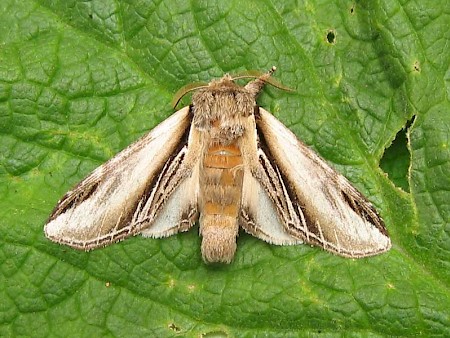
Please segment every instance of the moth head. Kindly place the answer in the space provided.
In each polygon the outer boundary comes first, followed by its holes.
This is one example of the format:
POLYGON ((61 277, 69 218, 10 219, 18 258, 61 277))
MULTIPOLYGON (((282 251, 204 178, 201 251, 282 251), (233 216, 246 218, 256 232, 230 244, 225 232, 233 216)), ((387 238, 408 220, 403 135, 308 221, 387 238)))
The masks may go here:
POLYGON ((254 100, 266 83, 283 90, 292 91, 290 88, 286 87, 271 77, 272 74, 276 71, 276 67, 274 65, 268 72, 264 73, 257 71, 248 71, 232 76, 226 73, 221 79, 214 80, 209 83, 199 82, 189 84, 179 89, 172 100, 172 107, 175 108, 181 99, 187 94, 193 91, 208 91, 212 93, 219 92, 231 92, 242 91, 252 95, 254 100), (254 80, 242 87, 235 83, 237 79, 253 78, 254 80))

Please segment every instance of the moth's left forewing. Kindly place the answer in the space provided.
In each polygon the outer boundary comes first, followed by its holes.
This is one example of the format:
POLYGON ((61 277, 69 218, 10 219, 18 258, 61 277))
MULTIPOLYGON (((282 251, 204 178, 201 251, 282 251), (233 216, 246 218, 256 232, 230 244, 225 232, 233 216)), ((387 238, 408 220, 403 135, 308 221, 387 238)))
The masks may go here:
POLYGON ((156 127, 150 132, 96 169, 60 200, 51 215, 44 229, 46 236, 51 240, 77 248, 87 250, 107 245, 132 235, 146 231, 146 236, 161 237, 183 230, 186 226, 179 224, 193 210, 185 210, 195 203, 183 197, 183 191, 192 177, 186 165, 187 149, 187 137, 191 123, 190 107, 184 107, 156 127), (176 198, 170 211, 165 207, 173 194, 176 198), (168 219, 174 222, 157 222, 161 219, 168 219))
POLYGON ((259 181, 273 203, 286 232, 295 239, 323 247, 324 249, 345 257, 363 257, 378 254, 389 250, 391 243, 382 219, 377 213, 369 201, 356 189, 349 182, 346 178, 335 171, 323 160, 310 149, 298 140, 295 135, 271 114, 260 107, 256 120, 260 146, 258 150, 259 154, 259 172, 255 175, 264 178, 259 181))

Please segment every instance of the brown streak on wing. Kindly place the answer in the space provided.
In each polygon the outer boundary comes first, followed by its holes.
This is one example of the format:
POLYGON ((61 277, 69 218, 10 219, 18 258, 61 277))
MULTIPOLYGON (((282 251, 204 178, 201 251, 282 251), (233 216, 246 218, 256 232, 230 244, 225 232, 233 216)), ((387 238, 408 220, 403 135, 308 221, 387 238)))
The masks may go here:
POLYGON ((84 182, 81 182, 72 190, 68 192, 63 196, 54 209, 46 222, 47 223, 54 219, 59 215, 64 213, 68 210, 72 208, 76 205, 89 198, 96 191, 99 186, 99 181, 94 181, 92 185, 88 189, 84 188, 80 195, 73 192, 78 190, 77 188, 84 182))
POLYGON ((367 198, 356 190, 352 192, 357 194, 356 198, 352 197, 348 192, 343 189, 341 193, 346 203, 351 207, 354 212, 364 219, 372 224, 377 227, 380 232, 388 237, 388 233, 385 224, 383 220, 378 213, 371 203, 367 199, 367 198), (365 204, 361 204, 358 200, 362 200, 366 202, 365 204))

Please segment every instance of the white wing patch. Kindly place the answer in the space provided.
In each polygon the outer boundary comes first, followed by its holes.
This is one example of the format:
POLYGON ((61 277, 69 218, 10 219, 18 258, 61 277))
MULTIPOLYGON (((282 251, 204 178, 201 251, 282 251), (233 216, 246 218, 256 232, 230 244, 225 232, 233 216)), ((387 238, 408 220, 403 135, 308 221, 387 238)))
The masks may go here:
POLYGON ((241 221, 240 224, 246 232, 254 236, 271 244, 282 245, 291 245, 304 243, 301 239, 291 236, 286 230, 286 228, 281 221, 274 203, 270 199, 268 195, 258 180, 253 177, 250 172, 245 172, 244 179, 242 201, 241 221))
POLYGON ((181 232, 189 230, 198 218, 198 208, 197 204, 198 192, 198 166, 196 166, 193 171, 191 176, 184 180, 171 195, 168 201, 163 207, 152 224, 142 230, 141 235, 148 237, 157 238, 166 237, 181 232))

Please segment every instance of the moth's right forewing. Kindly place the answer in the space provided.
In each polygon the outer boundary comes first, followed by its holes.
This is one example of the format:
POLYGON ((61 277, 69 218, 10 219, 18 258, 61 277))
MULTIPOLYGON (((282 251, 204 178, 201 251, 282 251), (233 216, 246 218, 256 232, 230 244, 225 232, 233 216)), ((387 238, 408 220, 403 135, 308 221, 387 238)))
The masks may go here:
POLYGON ((295 135, 270 113, 260 107, 256 122, 260 140, 259 158, 260 164, 258 176, 267 179, 262 179, 261 183, 275 206, 286 230, 292 237, 303 240, 307 243, 318 245, 336 254, 347 257, 362 257, 374 255, 389 250, 391 243, 383 222, 369 201, 357 190, 353 187, 345 177, 338 173, 316 154, 297 139, 295 135))
MULTIPOLYGON (((146 221, 136 222, 136 217, 148 203, 149 199, 154 197, 155 187, 160 180, 162 170, 177 159, 176 165, 179 170, 182 165, 183 159, 179 154, 186 151, 188 133, 192 118, 188 107, 184 107, 156 127, 146 135, 128 147, 104 164, 96 169, 58 202, 45 227, 45 234, 51 240, 77 248, 86 250, 106 245, 132 235, 139 233, 151 224, 158 210, 151 205, 153 214, 148 214, 146 221)), ((177 174, 176 184, 181 183, 184 178, 180 169, 177 174)), ((164 196, 161 205, 167 200, 168 196, 164 196)), ((165 190, 161 188, 160 193, 164 194, 165 190)), ((171 191, 175 191, 175 185, 171 191)))

